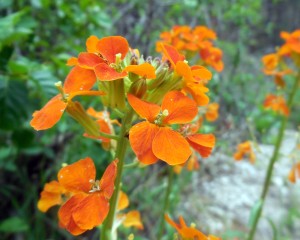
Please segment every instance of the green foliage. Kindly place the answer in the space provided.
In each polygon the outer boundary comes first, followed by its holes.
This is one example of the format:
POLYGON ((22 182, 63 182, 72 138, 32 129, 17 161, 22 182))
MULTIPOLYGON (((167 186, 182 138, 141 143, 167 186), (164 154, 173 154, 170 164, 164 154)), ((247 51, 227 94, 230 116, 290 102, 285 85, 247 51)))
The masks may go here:
MULTIPOLYGON (((70 163, 87 156, 91 156, 99 167, 97 176, 101 176, 107 160, 111 158, 110 154, 101 149, 98 141, 82 138, 83 131, 70 117, 64 116, 57 126, 46 132, 35 132, 29 125, 32 113, 43 106, 47 101, 57 93, 53 83, 64 80, 70 68, 66 66, 66 60, 77 53, 85 50, 85 39, 92 34, 101 37, 109 35, 125 35, 133 48, 139 46, 141 54, 158 56, 154 48, 160 32, 168 30, 174 25, 206 25, 216 31, 219 37, 217 44, 224 52, 225 70, 219 74, 214 72, 214 78, 211 82, 211 99, 221 104, 222 119, 217 127, 206 126, 204 130, 209 132, 215 127, 217 131, 226 125, 226 117, 231 116, 237 126, 244 125, 246 117, 251 117, 258 133, 270 130, 271 123, 276 125, 277 116, 263 110, 261 106, 265 93, 271 89, 272 82, 265 79, 260 72, 261 66, 259 59, 264 54, 263 49, 272 47, 267 37, 278 35, 274 33, 276 22, 263 23, 268 19, 263 10, 265 1, 259 0, 249 1, 245 0, 203 1, 190 0, 178 1, 150 1, 146 2, 137 0, 100 1, 86 0, 75 1, 49 0, 0 0, 0 12, 4 17, 0 18, 0 174, 0 182, 4 183, 0 190, 1 207, 0 230, 5 239, 12 239, 15 233, 23 239, 72 239, 69 235, 57 227, 56 211, 51 212, 45 215, 38 212, 36 205, 40 192, 45 182, 54 179, 62 163, 70 163), (262 31, 265 35, 265 39, 259 37, 262 31)), ((147 216, 143 219, 148 226, 157 221, 154 217, 160 215, 160 209, 152 203, 163 200, 162 191, 165 187, 163 168, 155 169, 142 169, 136 173, 127 175, 124 182, 129 194, 132 193, 136 200, 132 206, 144 211, 147 216), (153 188, 153 178, 157 178, 162 184, 153 188), (141 182, 142 187, 137 187, 137 182, 141 182), (147 206, 154 206, 150 210, 147 206), (141 175, 146 177, 140 180, 141 175)), ((173 192, 171 209, 180 200, 178 194, 192 180, 185 176, 183 182, 177 182, 173 192)), ((223 234, 224 239, 231 239, 235 237, 243 238, 243 232, 232 230, 223 234)), ((292 212, 285 225, 291 226, 294 218, 300 216, 292 212)), ((299 114, 294 114, 290 117, 294 123, 299 122, 299 114)), ((300 109, 299 103, 300 96, 296 98, 295 113, 300 109)), ((226 149, 230 149, 230 142, 217 143, 221 146, 226 144, 226 149)), ((133 231, 124 230, 124 236, 133 231)), ((169 230, 168 237, 172 237, 173 231, 169 230)), ((133 156, 127 161, 132 162, 133 156)), ((278 5, 280 0, 273 3, 278 5)))

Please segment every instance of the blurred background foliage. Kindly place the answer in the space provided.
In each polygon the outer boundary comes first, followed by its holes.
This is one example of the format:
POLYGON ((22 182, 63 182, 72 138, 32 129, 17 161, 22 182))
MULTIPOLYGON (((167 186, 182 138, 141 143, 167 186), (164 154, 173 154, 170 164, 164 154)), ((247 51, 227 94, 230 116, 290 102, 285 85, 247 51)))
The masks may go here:
MULTIPOLYGON (((232 153, 233 146, 249 135, 248 130, 249 126, 254 130, 254 134, 263 141, 272 141, 262 138, 262 134, 276 127, 276 115, 263 111, 261 105, 266 93, 271 92, 274 84, 262 74, 260 59, 264 54, 272 52, 275 46, 281 44, 279 36, 280 30, 291 31, 299 27, 300 17, 299 13, 300 1, 288 0, 224 0, 220 1, 210 0, 150 0, 146 1, 134 0, 102 1, 86 0, 0 0, 0 165, 0 197, 1 201, 0 232, 3 239, 73 239, 70 235, 58 228, 55 210, 46 215, 37 211, 36 203, 44 183, 50 179, 54 179, 57 172, 63 162, 70 163, 86 156, 91 156, 99 166, 105 166, 103 162, 109 154, 100 149, 98 143, 88 139, 82 140, 82 130, 73 120, 66 116, 53 128, 45 132, 36 132, 28 125, 33 111, 42 107, 56 92, 54 83, 65 78, 69 70, 65 61, 71 56, 75 56, 85 49, 85 41, 91 34, 100 37, 111 35, 122 35, 126 37, 133 48, 139 48, 144 55, 160 56, 155 51, 155 43, 159 37, 160 32, 169 30, 173 25, 205 25, 216 31, 218 37, 217 46, 224 51, 225 70, 219 74, 214 72, 214 78, 211 82, 211 99, 221 104, 220 118, 216 126, 208 126, 209 130, 215 129, 219 139, 219 149, 232 153), (232 141, 222 141, 222 137, 226 132, 238 130, 239 136, 232 141)), ((141 171, 125 178, 125 189, 143 204, 138 209, 148 211, 153 202, 162 199, 160 192, 164 184, 154 187, 146 194, 137 187, 135 182, 142 182, 144 187, 151 183, 152 170, 158 172, 158 176, 163 177, 166 172, 155 166, 148 171, 144 169, 144 178, 140 181, 141 171)), ((153 208, 153 214, 145 217, 146 226, 154 222, 153 215, 161 210, 153 208)), ((179 192, 180 186, 190 180, 187 173, 183 181, 177 183, 174 191, 179 192)), ((98 231, 95 230, 82 237, 98 238, 98 231)), ((299 114, 293 114, 291 124, 299 123, 300 118, 299 114)), ((97 100, 82 99, 92 105, 98 104, 97 100)), ((300 97, 298 97, 295 113, 300 110, 300 97)), ((174 205, 180 200, 176 196, 172 201, 174 205)), ((139 202, 132 202, 134 208, 139 202)), ((154 234, 144 233, 145 237, 154 234)), ((125 233, 132 232, 125 229, 125 233)))

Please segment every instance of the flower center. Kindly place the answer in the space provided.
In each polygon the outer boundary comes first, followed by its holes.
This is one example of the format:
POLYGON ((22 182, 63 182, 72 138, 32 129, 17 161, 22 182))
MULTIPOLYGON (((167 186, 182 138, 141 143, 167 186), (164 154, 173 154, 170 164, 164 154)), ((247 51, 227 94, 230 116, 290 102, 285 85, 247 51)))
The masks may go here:
POLYGON ((154 121, 154 123, 160 126, 164 125, 163 124, 163 120, 169 115, 169 111, 166 109, 165 109, 159 113, 154 121))
POLYGON ((98 180, 94 181, 96 180, 90 179, 89 183, 90 182, 92 184, 91 189, 89 192, 90 193, 97 192, 95 191, 100 191, 101 190, 100 185, 100 181, 98 180))

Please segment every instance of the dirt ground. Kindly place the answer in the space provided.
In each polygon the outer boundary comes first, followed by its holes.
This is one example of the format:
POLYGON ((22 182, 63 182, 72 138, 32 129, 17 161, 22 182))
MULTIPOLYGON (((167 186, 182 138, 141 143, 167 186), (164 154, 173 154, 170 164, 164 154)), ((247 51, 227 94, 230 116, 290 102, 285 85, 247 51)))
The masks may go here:
MULTIPOLYGON (((255 150, 257 159, 255 164, 251 165, 246 159, 236 163, 233 158, 222 153, 216 152, 208 159, 203 162, 200 172, 194 172, 191 183, 185 190, 191 194, 183 194, 178 214, 188 215, 191 219, 195 219, 198 227, 216 235, 223 233, 229 230, 247 232, 248 224, 250 215, 250 211, 259 197, 263 184, 268 163, 273 150, 275 146, 269 145, 260 145, 255 150)), ((280 233, 279 239, 289 239, 291 240, 300 239, 300 219, 289 221, 292 208, 300 205, 300 183, 292 184, 287 180, 287 176, 291 168, 292 164, 291 154, 295 148, 297 139, 297 133, 293 131, 286 131, 283 143, 281 148, 279 161, 275 164, 275 168, 273 173, 272 182, 262 216, 255 239, 260 240, 266 240, 273 239, 273 231, 269 219, 273 222, 280 233), (287 238, 281 238, 282 235, 287 238)))

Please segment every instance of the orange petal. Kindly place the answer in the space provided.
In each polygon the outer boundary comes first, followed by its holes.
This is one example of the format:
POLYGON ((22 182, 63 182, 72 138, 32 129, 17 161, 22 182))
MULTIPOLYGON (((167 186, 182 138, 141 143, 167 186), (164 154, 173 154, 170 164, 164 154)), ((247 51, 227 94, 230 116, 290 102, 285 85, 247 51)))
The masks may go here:
POLYGON ((131 94, 129 94, 127 95, 128 101, 131 106, 138 114, 141 117, 148 120, 148 121, 153 122, 159 113, 160 112, 160 108, 158 105, 148 102, 142 100, 138 98, 131 94))
POLYGON ((191 68, 190 67, 187 63, 182 61, 178 61, 176 64, 175 71, 176 69, 176 73, 184 78, 185 84, 186 82, 190 82, 194 81, 194 80, 191 68))
POLYGON ((193 147, 201 156, 205 158, 209 156, 211 153, 213 146, 214 148, 215 142, 215 136, 212 134, 195 134, 191 135, 186 138, 191 147, 193 147))
POLYGON ((128 207, 129 205, 129 199, 127 195, 127 194, 122 191, 120 191, 118 203, 117 207, 117 211, 120 211, 128 207))
POLYGON ((166 221, 174 228, 178 231, 180 230, 180 226, 176 223, 166 214, 164 216, 166 221))
POLYGON ((204 106, 208 104, 209 102, 209 97, 204 93, 208 92, 208 88, 204 87, 201 83, 197 83, 191 82, 192 83, 188 83, 188 84, 184 89, 184 91, 189 92, 192 96, 193 98, 196 102, 198 106, 204 106))
POLYGON ((295 164, 294 164, 292 168, 289 173, 288 178, 291 183, 296 183, 296 181, 299 177, 300 179, 300 162, 299 162, 295 164))
POLYGON ((106 169, 100 181, 100 188, 102 192, 106 199, 110 199, 113 193, 114 189, 114 182, 116 177, 117 171, 117 167, 118 161, 117 159, 110 163, 109 165, 106 169))
POLYGON ((96 77, 93 71, 94 70, 85 69, 78 66, 75 66, 70 72, 67 77, 64 84, 64 89, 65 93, 69 94, 69 93, 77 91, 90 90, 96 81, 96 77))
POLYGON ((123 224, 124 227, 136 227, 138 229, 144 229, 144 227, 141 220, 140 213, 139 211, 135 210, 134 210, 127 213, 125 219, 122 224, 123 224))
POLYGON ((97 51, 110 63, 115 63, 116 59, 116 54, 121 54, 122 61, 125 57, 129 49, 129 45, 127 41, 124 37, 118 36, 112 36, 110 37, 105 37, 99 40, 97 44, 97 51))
POLYGON ((97 192, 96 193, 90 194, 88 195, 77 204, 72 210, 72 216, 76 225, 80 228, 89 230, 101 224, 105 219, 109 211, 109 203, 101 193, 97 192))
POLYGON ((93 107, 89 107, 87 110, 87 113, 91 116, 97 119, 103 119, 105 114, 107 114, 107 115, 109 119, 109 112, 105 111, 99 111, 101 112, 96 111, 93 107))
POLYGON ((162 44, 161 47, 163 51, 164 56, 170 61, 173 68, 175 69, 175 65, 178 61, 182 61, 186 58, 178 52, 173 46, 165 44, 162 44))
POLYGON ((118 72, 113 68, 112 68, 108 65, 104 63, 101 63, 97 65, 94 70, 97 77, 100 81, 111 81, 119 79, 121 79, 127 76, 127 73, 125 72, 118 72))
POLYGON ((72 57, 67 60, 67 64, 66 65, 70 66, 74 66, 78 64, 78 59, 76 57, 72 57))
POLYGON ((139 161, 140 161, 145 164, 152 164, 156 162, 157 162, 158 158, 153 154, 152 147, 152 143, 155 136, 159 129, 159 127, 146 121, 137 124, 133 126, 130 130, 129 134, 129 138, 130 144, 139 161))
POLYGON ((155 136, 153 140, 152 147, 153 152, 155 156, 163 161, 167 162, 170 165, 176 165, 181 164, 187 161, 192 152, 187 141, 186 141, 184 137, 177 132, 167 127, 161 127, 155 136))
POLYGON ((165 95, 161 106, 162 112, 164 112, 164 110, 168 110, 168 115, 164 118, 163 122, 167 124, 181 124, 190 122, 194 119, 198 112, 198 109, 196 103, 191 99, 186 96, 182 93, 178 91, 171 91, 165 95))
POLYGON ((91 188, 92 183, 91 185, 90 179, 91 180, 95 181, 96 171, 93 160, 91 158, 87 157, 85 158, 80 160, 74 163, 62 168, 58 173, 58 180, 59 182, 63 187, 69 191, 76 192, 81 191, 85 192, 89 192, 91 188))
POLYGON ((179 221, 181 228, 186 227, 187 227, 187 226, 182 216, 179 216, 179 221))
POLYGON ((56 205, 60 205, 62 203, 62 199, 61 196, 64 191, 64 190, 60 184, 56 181, 51 181, 51 182, 46 184, 43 191, 41 192, 41 196, 38 202, 38 209, 43 212, 45 212, 51 207, 56 205))
POLYGON ((221 240, 221 238, 211 235, 209 235, 207 240, 221 240))
POLYGON ((66 109, 67 103, 61 100, 61 96, 60 94, 53 97, 41 110, 33 112, 33 118, 30 123, 31 126, 36 130, 44 130, 50 128, 56 124, 60 119, 65 109, 66 109))
POLYGON ((78 63, 81 67, 85 68, 92 69, 97 65, 101 63, 104 63, 104 60, 100 57, 97 55, 93 53, 88 53, 82 52, 84 53, 80 53, 78 57, 78 63))
POLYGON ((98 37, 97 37, 93 35, 91 36, 87 39, 86 44, 87 52, 92 53, 96 53, 97 51, 97 44, 99 40, 98 37))
POLYGON ((126 67, 123 71, 130 72, 145 78, 148 79, 152 79, 156 78, 155 69, 151 64, 147 63, 142 63, 144 64, 136 65, 130 65, 126 67))
POLYGON ((186 227, 184 228, 183 228, 179 230, 179 234, 185 239, 192 239, 203 240, 207 240, 207 236, 203 234, 203 233, 196 229, 191 227, 186 227))
POLYGON ((76 209, 78 204, 84 199, 86 198, 87 194, 82 194, 77 194, 73 196, 68 200, 66 201, 64 205, 62 205, 58 212, 59 222, 61 227, 64 228, 74 235, 78 235, 86 231, 86 229, 81 229, 74 221, 73 216, 72 218, 73 209, 76 209))
POLYGON ((202 66, 193 66, 191 67, 192 73, 192 74, 196 79, 205 80, 210 80, 212 77, 212 73, 206 68, 202 66))

